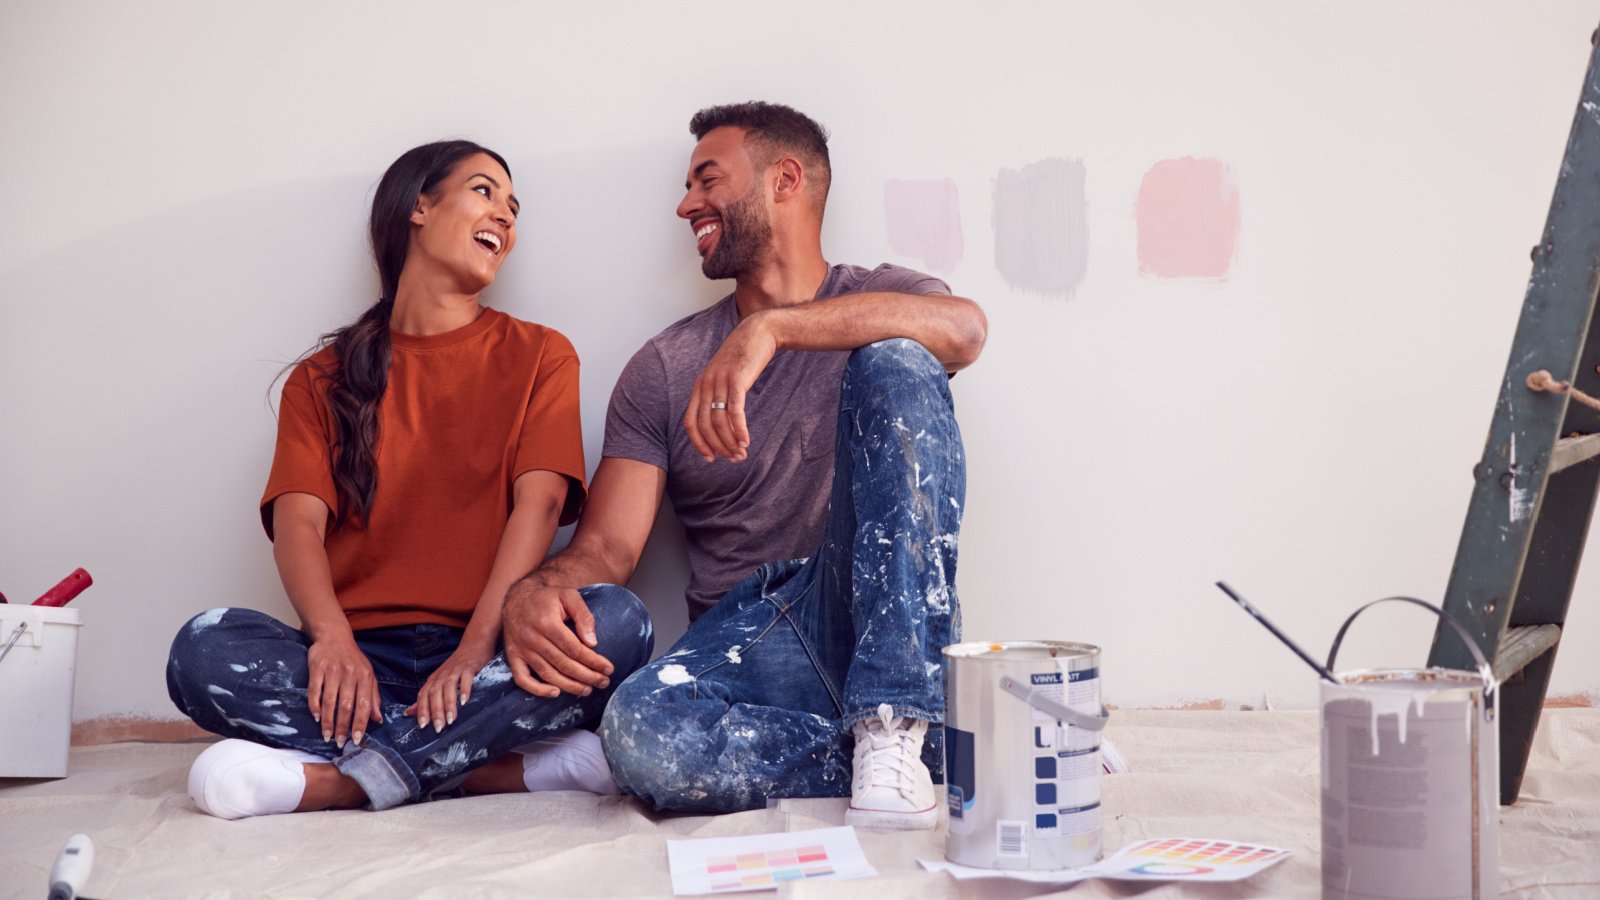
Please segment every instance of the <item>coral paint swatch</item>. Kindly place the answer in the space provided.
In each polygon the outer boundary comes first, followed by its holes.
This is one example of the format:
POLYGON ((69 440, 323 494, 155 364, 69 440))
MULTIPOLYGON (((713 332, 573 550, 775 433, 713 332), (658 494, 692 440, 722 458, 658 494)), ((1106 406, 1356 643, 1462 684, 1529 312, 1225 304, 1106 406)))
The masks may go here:
POLYGON ((1149 169, 1142 180, 1135 208, 1137 227, 1139 273, 1158 277, 1225 280, 1235 257, 1240 226, 1240 201, 1231 168, 1218 160, 1186 157, 1160 161, 1149 169))
POLYGON ((890 180, 884 184, 884 203, 890 248, 896 254, 921 260, 928 268, 941 273, 949 273, 962 257, 964 247, 958 193, 955 183, 948 179, 914 181, 890 180))
POLYGON ((994 185, 995 264, 1001 274, 1014 288, 1069 297, 1084 279, 1087 266, 1088 234, 1085 169, 1081 161, 1049 157, 1016 170, 1002 169, 994 185))

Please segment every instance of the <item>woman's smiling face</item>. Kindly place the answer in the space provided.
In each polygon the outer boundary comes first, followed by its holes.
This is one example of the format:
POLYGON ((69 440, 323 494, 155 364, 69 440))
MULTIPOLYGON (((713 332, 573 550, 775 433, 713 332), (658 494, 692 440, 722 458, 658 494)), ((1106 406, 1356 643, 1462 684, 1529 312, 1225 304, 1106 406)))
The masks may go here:
POLYGON ((448 288, 474 294, 491 284, 500 265, 515 245, 519 204, 512 191, 510 175, 490 155, 478 153, 461 160, 432 194, 419 195, 411 217, 413 231, 406 265, 421 264, 435 269, 452 283, 448 288))

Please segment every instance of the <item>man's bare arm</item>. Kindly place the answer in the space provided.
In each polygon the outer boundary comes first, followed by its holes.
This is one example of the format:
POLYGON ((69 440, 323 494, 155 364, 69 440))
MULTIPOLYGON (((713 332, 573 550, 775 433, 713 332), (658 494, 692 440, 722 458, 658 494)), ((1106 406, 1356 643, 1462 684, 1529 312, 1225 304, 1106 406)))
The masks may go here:
POLYGON ((923 345, 950 373, 976 362, 987 339, 987 319, 972 300, 948 295, 865 292, 758 311, 744 318, 727 338, 697 380, 683 418, 686 434, 707 462, 719 455, 736 462, 745 459, 749 438, 744 411, 744 397, 778 350, 850 350, 890 338, 908 338, 923 345), (713 403, 727 404, 714 410, 713 403))
POLYGON ((592 481, 589 499, 571 543, 509 588, 502 617, 506 656, 516 683, 534 695, 552 697, 563 691, 583 695, 607 686, 613 669, 609 661, 592 649, 597 643, 593 618, 576 588, 595 583, 625 584, 637 565, 649 535, 664 491, 666 474, 661 468, 632 459, 604 458, 592 481))

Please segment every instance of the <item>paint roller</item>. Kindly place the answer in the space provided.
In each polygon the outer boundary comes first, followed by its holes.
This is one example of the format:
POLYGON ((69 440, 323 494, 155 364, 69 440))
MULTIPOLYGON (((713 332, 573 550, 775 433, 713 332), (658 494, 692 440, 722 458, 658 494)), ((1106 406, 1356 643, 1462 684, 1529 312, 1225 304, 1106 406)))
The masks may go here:
POLYGON ((86 570, 80 567, 76 569, 33 602, 33 606, 63 607, 94 582, 86 570))
POLYGON ((78 832, 69 838, 57 858, 49 876, 50 889, 47 900, 90 900, 79 896, 77 892, 88 879, 93 866, 94 856, 94 846, 88 835, 78 832))

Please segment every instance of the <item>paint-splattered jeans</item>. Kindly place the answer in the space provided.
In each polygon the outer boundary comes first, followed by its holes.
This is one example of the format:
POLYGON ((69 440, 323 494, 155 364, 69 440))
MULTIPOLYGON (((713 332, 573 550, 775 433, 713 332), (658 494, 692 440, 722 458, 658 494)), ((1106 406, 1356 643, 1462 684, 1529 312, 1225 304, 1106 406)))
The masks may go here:
POLYGON ((347 741, 343 751, 322 738, 322 729, 307 707, 309 636, 271 617, 251 609, 215 609, 199 614, 180 630, 172 646, 167 673, 169 693, 177 707, 203 728, 217 734, 324 756, 361 785, 374 809, 383 809, 454 788, 470 770, 532 741, 596 721, 620 679, 650 658, 654 638, 647 612, 636 596, 618 586, 598 585, 582 590, 596 621, 598 651, 614 664, 613 688, 581 697, 565 693, 549 699, 532 696, 514 684, 504 654, 498 654, 476 675, 469 700, 443 732, 417 727, 416 718, 403 715, 432 671, 445 662, 458 645, 462 630, 429 623, 355 631, 356 642, 371 663, 380 689, 383 723, 370 726, 360 748, 347 741))
MULTIPOLYGON (((843 379, 830 510, 820 549, 809 559, 763 564, 693 624, 669 653, 634 674, 618 689, 602 720, 601 736, 621 789, 667 810, 722 812, 759 808, 772 798, 848 796, 851 788, 852 725, 874 715, 879 704, 890 703, 897 714, 942 724, 944 708, 941 649, 959 638, 959 611, 954 581, 965 484, 964 455, 944 369, 924 348, 912 341, 894 339, 854 351, 843 379)), ((923 754, 937 781, 942 770, 942 728, 932 727, 923 754)))

